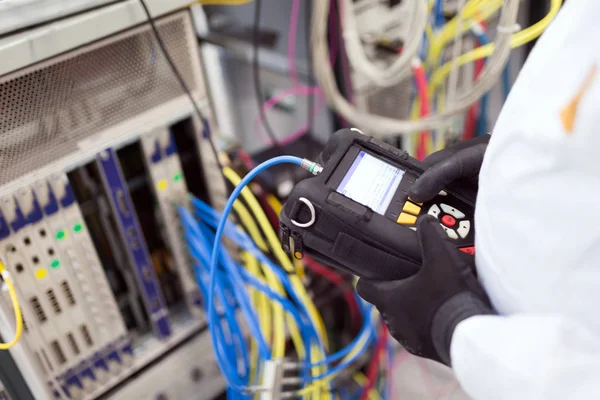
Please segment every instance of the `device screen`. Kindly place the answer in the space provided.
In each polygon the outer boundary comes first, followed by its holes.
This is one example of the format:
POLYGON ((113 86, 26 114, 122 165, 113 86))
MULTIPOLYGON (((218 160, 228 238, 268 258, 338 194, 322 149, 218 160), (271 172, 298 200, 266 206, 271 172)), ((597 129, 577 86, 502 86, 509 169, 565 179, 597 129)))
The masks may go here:
POLYGON ((379 214, 384 215, 401 181, 405 171, 389 164, 361 150, 335 191, 353 200, 368 207, 379 214))

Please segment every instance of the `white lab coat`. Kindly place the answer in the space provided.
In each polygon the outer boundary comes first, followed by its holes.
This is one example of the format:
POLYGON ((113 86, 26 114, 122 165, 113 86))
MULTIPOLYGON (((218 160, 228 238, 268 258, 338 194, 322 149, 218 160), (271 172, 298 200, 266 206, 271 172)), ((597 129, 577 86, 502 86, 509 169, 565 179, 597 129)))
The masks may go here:
POLYGON ((561 120, 561 111, 574 98, 595 64, 600 68, 600 0, 568 0, 556 19, 538 42, 518 78, 496 124, 480 175, 480 187, 476 210, 476 259, 479 276, 500 316, 483 316, 470 318, 459 324, 452 339, 451 356, 454 372, 465 390, 474 400, 559 400, 600 399, 600 71, 582 94, 572 131, 569 135, 561 120))

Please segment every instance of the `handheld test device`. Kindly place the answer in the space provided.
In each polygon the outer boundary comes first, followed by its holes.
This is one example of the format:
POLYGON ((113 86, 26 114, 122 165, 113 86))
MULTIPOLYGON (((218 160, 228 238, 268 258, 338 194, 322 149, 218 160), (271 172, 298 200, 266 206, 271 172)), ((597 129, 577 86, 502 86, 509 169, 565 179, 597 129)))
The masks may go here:
POLYGON ((422 163, 411 157, 405 152, 353 129, 344 129, 335 133, 326 145, 319 157, 323 172, 299 182, 292 191, 280 214, 280 237, 284 250, 301 259, 305 253, 325 264, 348 271, 360 277, 375 279, 403 279, 417 272, 422 260, 416 230, 417 217, 425 213, 436 217, 443 229, 459 250, 470 258, 474 253, 474 212, 476 189, 459 183, 451 184, 425 205, 410 200, 407 193, 410 187, 424 171, 422 163))

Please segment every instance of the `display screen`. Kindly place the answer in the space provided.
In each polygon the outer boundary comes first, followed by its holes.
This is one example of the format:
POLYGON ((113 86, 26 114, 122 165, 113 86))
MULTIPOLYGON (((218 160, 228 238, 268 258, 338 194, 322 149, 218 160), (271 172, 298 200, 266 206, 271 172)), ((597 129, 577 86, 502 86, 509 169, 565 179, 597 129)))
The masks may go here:
POLYGON ((404 171, 385 162, 361 150, 336 190, 339 193, 354 200, 355 201, 368 207, 379 214, 384 215, 404 175, 404 171))

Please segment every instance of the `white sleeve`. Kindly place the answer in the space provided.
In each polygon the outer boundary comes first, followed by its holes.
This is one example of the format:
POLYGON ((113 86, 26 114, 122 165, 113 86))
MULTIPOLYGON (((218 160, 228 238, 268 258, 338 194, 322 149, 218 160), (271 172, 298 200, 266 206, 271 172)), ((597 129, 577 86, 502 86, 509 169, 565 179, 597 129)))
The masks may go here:
POLYGON ((480 316, 469 318, 458 325, 453 336, 451 347, 451 357, 453 369, 464 390, 475 400, 579 400, 600 399, 600 339, 589 330, 576 321, 561 316, 520 314, 509 316, 480 316))

